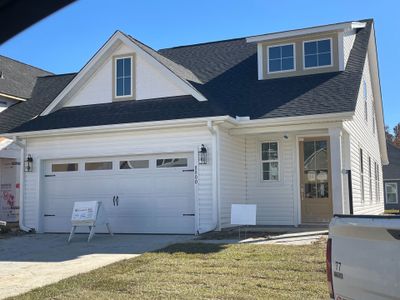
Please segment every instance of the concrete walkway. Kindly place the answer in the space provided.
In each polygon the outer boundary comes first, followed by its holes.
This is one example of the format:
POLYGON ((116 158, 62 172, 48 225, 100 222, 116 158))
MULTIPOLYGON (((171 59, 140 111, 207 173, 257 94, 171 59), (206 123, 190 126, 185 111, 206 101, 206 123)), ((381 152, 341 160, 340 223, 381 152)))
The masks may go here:
POLYGON ((302 232, 288 233, 267 237, 240 239, 230 239, 206 240, 208 239, 200 240, 194 240, 190 242, 199 243, 224 244, 271 244, 294 245, 309 245, 314 243, 318 241, 323 238, 327 238, 328 234, 328 230, 320 230, 316 231, 310 231, 302 232))
POLYGON ((34 234, 0 240, 0 299, 20 294, 35 288, 46 285, 77 274, 86 272, 121 260, 135 257, 145 252, 156 250, 171 244, 192 240, 193 236, 165 235, 116 235, 112 237, 108 235, 96 235, 90 243, 87 242, 87 234, 76 235, 70 244, 66 243, 68 235, 64 234, 34 234))

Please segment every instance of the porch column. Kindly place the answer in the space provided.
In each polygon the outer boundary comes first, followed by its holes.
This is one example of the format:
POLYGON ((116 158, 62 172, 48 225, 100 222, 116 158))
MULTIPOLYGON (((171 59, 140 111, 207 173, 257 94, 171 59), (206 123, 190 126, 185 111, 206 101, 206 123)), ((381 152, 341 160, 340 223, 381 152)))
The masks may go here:
POLYGON ((344 197, 343 176, 343 166, 342 162, 343 158, 342 139, 342 128, 329 128, 330 144, 330 152, 331 168, 331 172, 332 188, 331 188, 333 207, 333 214, 344 214, 344 207, 343 203, 344 197))

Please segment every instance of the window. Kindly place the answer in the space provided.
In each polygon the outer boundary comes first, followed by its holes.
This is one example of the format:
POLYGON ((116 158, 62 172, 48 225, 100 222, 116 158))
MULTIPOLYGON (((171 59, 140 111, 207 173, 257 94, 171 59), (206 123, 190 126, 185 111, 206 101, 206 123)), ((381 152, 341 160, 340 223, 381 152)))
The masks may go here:
POLYGON ((378 164, 379 163, 375 162, 375 187, 376 201, 377 203, 380 202, 380 193, 379 184, 380 186, 379 179, 379 169, 378 164))
POLYGON ((291 71, 295 70, 294 48, 294 44, 285 45, 273 46, 268 47, 268 73, 287 71, 291 71))
POLYGON ((360 158, 360 185, 361 197, 361 201, 363 204, 365 195, 364 186, 364 173, 363 156, 363 151, 364 150, 360 149, 360 154, 359 152, 360 158))
POLYGON ((187 158, 170 158, 166 159, 157 159, 156 164, 157 168, 164 168, 183 167, 187 167, 187 158))
POLYGON ((132 96, 132 57, 124 57, 120 58, 116 58, 115 61, 115 97, 123 97, 132 96))
POLYGON ((367 85, 365 79, 363 79, 363 96, 364 100, 367 100, 368 96, 367 85))
POLYGON ((368 103, 367 99, 368 101, 367 91, 367 87, 365 79, 363 79, 363 91, 364 107, 365 120, 367 123, 368 119, 368 103))
POLYGON ((376 127, 375 114, 375 108, 373 105, 373 109, 372 122, 372 127, 373 125, 372 129, 374 135, 376 131, 376 127))
POLYGON ((331 39, 323 39, 325 40, 312 41, 304 42, 303 47, 304 45, 304 68, 313 68, 327 66, 331 66, 332 64, 331 41, 331 39))
POLYGON ((370 201, 372 204, 373 199, 372 188, 372 168, 371 157, 368 157, 369 174, 369 191, 370 201))
POLYGON ((67 172, 78 171, 78 163, 64 163, 60 164, 52 164, 52 172, 67 172))
POLYGON ((87 171, 91 171, 108 170, 112 170, 113 166, 112 162, 108 161, 109 162, 89 162, 85 163, 85 170, 87 171))
POLYGON ((120 161, 120 169, 138 169, 149 168, 149 160, 127 160, 123 161, 120 161))
POLYGON ((264 181, 279 181, 279 159, 278 142, 266 142, 261 144, 261 149, 262 171, 262 177, 264 181))
POLYGON ((386 202, 388 204, 397 204, 398 202, 398 198, 397 183, 393 182, 394 183, 385 183, 386 202))

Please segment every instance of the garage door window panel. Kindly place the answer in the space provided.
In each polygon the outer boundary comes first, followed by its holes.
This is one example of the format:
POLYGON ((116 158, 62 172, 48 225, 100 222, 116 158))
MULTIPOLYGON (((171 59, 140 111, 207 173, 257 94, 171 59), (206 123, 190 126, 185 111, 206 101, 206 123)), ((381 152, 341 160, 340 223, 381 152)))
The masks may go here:
POLYGON ((107 170, 111 170, 113 169, 113 165, 111 161, 106 161, 108 162, 86 162, 85 165, 85 171, 96 171, 107 170))
POLYGON ((188 165, 188 163, 187 158, 166 158, 164 159, 157 159, 156 164, 157 168, 170 168, 187 167, 188 165))
POLYGON ((135 169, 145 169, 149 168, 149 160, 123 160, 125 161, 120 161, 120 162, 119 168, 122 170, 135 169))
POLYGON ((62 163, 58 164, 52 164, 51 168, 52 170, 52 172, 73 172, 78 171, 78 163, 62 163))

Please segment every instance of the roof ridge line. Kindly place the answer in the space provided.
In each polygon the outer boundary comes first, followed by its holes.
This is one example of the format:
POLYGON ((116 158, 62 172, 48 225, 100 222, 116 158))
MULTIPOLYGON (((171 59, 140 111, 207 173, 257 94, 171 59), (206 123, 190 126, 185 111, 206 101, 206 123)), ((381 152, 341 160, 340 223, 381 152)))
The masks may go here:
POLYGON ((213 41, 207 42, 203 42, 191 44, 176 46, 171 47, 167 48, 161 48, 155 51, 160 52, 158 51, 167 50, 180 48, 189 47, 198 46, 210 44, 226 42, 238 40, 241 40, 247 38, 247 36, 244 36, 240 37, 226 39, 213 41))
POLYGON ((54 73, 43 69, 29 64, 18 60, 7 56, 3 55, 0 54, 0 56, 13 61, 35 69, 45 72, 50 74, 54 74, 54 73))

